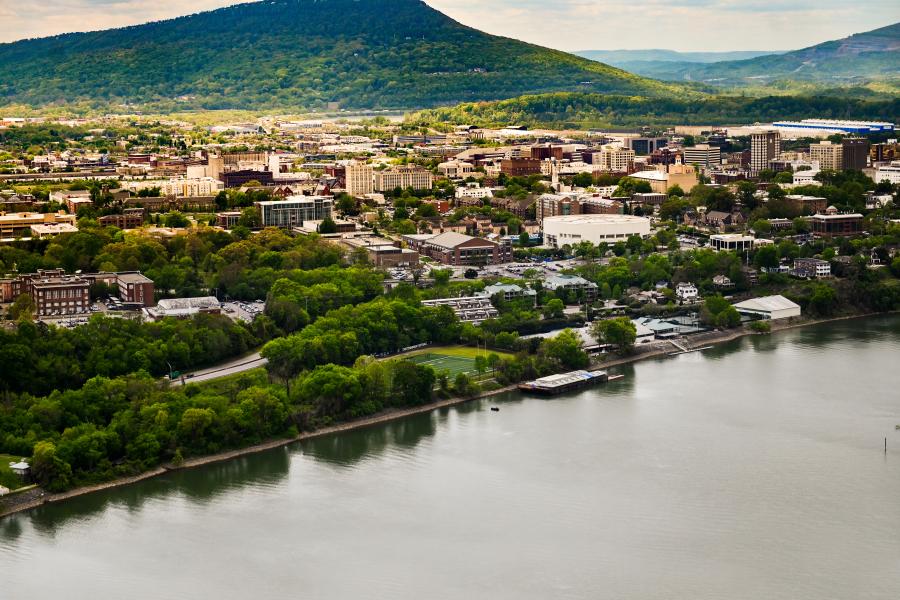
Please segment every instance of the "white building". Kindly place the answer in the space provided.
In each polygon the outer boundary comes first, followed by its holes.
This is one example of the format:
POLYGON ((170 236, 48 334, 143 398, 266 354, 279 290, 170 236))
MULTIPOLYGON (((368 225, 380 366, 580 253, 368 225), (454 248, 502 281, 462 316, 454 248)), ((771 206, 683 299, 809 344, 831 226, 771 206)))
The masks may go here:
POLYGON ((608 145, 602 147, 599 156, 599 165, 596 165, 600 171, 617 172, 627 172, 633 169, 636 153, 632 150, 621 147, 608 145))
POLYGON ((573 246, 585 240, 595 245, 603 243, 614 244, 620 241, 626 241, 629 237, 636 236, 643 238, 648 237, 651 232, 651 219, 629 215, 605 214, 587 214, 583 215, 570 215, 545 217, 542 223, 545 245, 556 248, 566 245, 573 246))
POLYGON ((795 171, 793 174, 793 183, 795 186, 808 185, 814 185, 818 186, 822 184, 814 178, 819 174, 820 170, 805 170, 803 171, 795 171))
POLYGON ((774 320, 792 318, 801 316, 801 310, 800 306, 784 297, 780 295, 776 295, 748 300, 734 305, 737 311, 742 315, 759 316, 765 319, 774 320))
POLYGON ((900 184, 900 161, 894 161, 888 166, 881 166, 876 170, 875 179, 876 183, 879 183, 883 181, 887 181, 895 185, 900 184))
POLYGON ((456 189, 455 195, 457 199, 478 199, 493 198, 493 191, 489 188, 482 187, 477 184, 471 184, 464 187, 460 187, 456 189))
POLYGON ((473 173, 474 171, 474 166, 470 163, 458 160, 453 160, 441 163, 437 167, 439 173, 443 176, 450 179, 464 178, 473 173))
POLYGON ((712 167, 721 165, 722 161, 720 148, 706 144, 700 144, 695 146, 684 148, 683 153, 683 160, 684 164, 697 165, 701 168, 708 169, 712 167))
POLYGON ((161 196, 191 197, 214 196, 224 189, 224 184, 220 181, 211 177, 203 177, 201 178, 178 178, 166 180, 147 180, 127 182, 125 188, 136 193, 143 189, 148 189, 159 187, 161 196))
POLYGON ((710 247, 718 251, 735 251, 742 252, 748 250, 752 250, 754 246, 755 238, 751 236, 739 234, 717 234, 710 236, 710 247))
POLYGON ((677 284, 675 291, 676 297, 680 302, 695 302, 699 297, 699 290, 693 283, 685 282, 677 284))

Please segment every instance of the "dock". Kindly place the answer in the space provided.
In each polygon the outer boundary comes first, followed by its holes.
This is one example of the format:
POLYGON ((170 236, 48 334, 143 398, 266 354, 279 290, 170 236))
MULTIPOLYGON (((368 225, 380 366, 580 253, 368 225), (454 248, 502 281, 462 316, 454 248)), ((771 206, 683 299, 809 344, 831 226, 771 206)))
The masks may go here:
POLYGON ((523 392, 541 395, 556 395, 621 378, 622 376, 610 377, 606 371, 587 371, 583 370, 548 376, 530 382, 519 384, 518 389, 523 392))

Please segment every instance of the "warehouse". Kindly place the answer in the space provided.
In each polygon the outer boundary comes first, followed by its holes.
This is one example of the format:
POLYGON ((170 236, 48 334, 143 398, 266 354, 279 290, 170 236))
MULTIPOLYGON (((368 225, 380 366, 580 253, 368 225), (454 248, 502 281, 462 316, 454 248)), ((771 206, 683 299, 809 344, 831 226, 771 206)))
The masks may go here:
POLYGON ((573 246, 581 242, 587 241, 595 245, 605 243, 612 245, 620 241, 625 242, 629 237, 636 236, 643 238, 650 236, 651 230, 650 219, 628 215, 602 214, 587 214, 546 217, 543 222, 543 229, 545 244, 550 247, 559 248, 566 245, 573 246))
POLYGON ((780 295, 751 299, 734 305, 735 309, 742 315, 762 317, 764 319, 773 320, 793 318, 801 316, 801 307, 795 303, 780 295))

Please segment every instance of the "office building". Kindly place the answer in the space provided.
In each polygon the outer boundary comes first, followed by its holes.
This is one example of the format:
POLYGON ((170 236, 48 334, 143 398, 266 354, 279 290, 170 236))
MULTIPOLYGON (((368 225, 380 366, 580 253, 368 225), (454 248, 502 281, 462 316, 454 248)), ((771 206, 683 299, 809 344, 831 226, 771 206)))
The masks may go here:
POLYGON ((754 133, 751 136, 751 170, 755 173, 769 168, 769 163, 780 155, 781 149, 781 134, 777 131, 766 131, 768 132, 754 133))
POLYGON ((843 146, 839 144, 834 144, 830 141, 823 141, 816 144, 811 144, 810 149, 810 162, 819 162, 820 170, 839 171, 843 169, 843 146))
POLYGON ((658 150, 667 147, 668 143, 668 139, 663 137, 633 137, 631 138, 626 138, 625 143, 628 149, 634 151, 636 155, 646 156, 651 154, 658 150))
POLYGON ((45 237, 62 233, 77 231, 75 214, 55 213, 41 213, 25 212, 21 213, 0 214, 0 240, 9 241, 21 237, 45 237))
POLYGON ((511 244, 505 240, 498 243, 486 239, 473 237, 455 232, 447 232, 440 234, 415 234, 402 236, 404 241, 410 249, 417 251, 420 255, 429 257, 444 264, 458 266, 480 266, 492 264, 501 264, 512 260, 512 251, 511 244))
POLYGON ((581 214, 581 204, 575 196, 559 194, 543 194, 538 199, 536 203, 536 216, 538 223, 542 222, 546 217, 573 215, 581 214))
POLYGON ((347 194, 356 197, 361 197, 375 192, 374 179, 374 170, 372 166, 363 162, 352 161, 345 167, 345 190, 347 194))
POLYGON ((332 217, 333 209, 333 198, 329 196, 291 196, 284 200, 256 202, 256 205, 260 212, 262 227, 277 227, 287 229, 300 226, 306 221, 319 221, 332 217))
POLYGON ((732 251, 741 252, 754 249, 755 237, 738 234, 719 234, 710 236, 710 247, 717 251, 732 251))
POLYGON ((598 170, 607 172, 626 173, 634 169, 635 150, 614 146, 603 146, 599 154, 599 159, 598 170))
POLYGON ((530 158, 506 158, 501 161, 500 172, 506 175, 514 177, 524 177, 532 175, 538 175, 542 173, 541 167, 542 161, 538 159, 530 158))
POLYGON ((29 293, 34 302, 36 315, 40 317, 73 315, 82 314, 90 312, 90 282, 80 277, 63 275, 58 277, 44 277, 31 279, 29 293))
POLYGON ((900 184, 900 161, 895 161, 887 166, 881 166, 876 170, 875 179, 876 183, 887 181, 895 185, 900 184))
POLYGON ((720 148, 706 144, 703 144, 688 148, 684 148, 683 153, 683 160, 684 164, 695 165, 703 169, 708 169, 712 167, 721 165, 722 161, 720 148))
POLYGON ((116 283, 119 293, 120 298, 123 303, 138 304, 144 307, 151 307, 155 305, 155 287, 153 281, 139 272, 124 272, 116 274, 116 283))
POLYGON ((817 236, 850 236, 862 233, 863 215, 855 213, 842 214, 838 213, 831 213, 829 214, 819 214, 809 217, 809 221, 812 233, 817 236))
POLYGON ((843 139, 841 143, 842 149, 842 161, 843 169, 848 170, 863 170, 868 166, 869 140, 864 138, 853 137, 843 139))
POLYGON ((374 171, 374 187, 376 192, 392 191, 397 188, 405 189, 410 188, 417 190, 428 190, 432 188, 433 182, 433 174, 428 170, 418 165, 410 164, 396 167, 382 171, 374 171))

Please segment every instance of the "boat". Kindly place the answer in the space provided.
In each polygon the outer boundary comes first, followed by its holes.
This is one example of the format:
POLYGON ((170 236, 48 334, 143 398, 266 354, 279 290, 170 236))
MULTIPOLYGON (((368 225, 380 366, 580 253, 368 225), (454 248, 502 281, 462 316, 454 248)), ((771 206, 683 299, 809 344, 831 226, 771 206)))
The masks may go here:
POLYGON ((610 377, 606 371, 586 371, 583 370, 548 376, 530 382, 519 384, 518 389, 523 392, 544 395, 555 395, 609 381, 610 377))
POLYGON ((490 411, 491 410, 493 412, 498 412, 500 411, 499 407, 491 407, 490 411))

